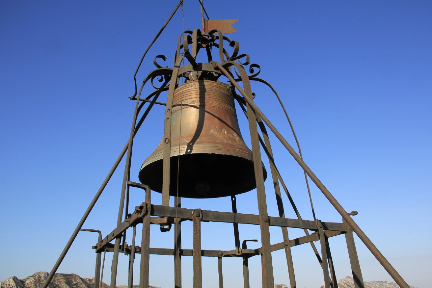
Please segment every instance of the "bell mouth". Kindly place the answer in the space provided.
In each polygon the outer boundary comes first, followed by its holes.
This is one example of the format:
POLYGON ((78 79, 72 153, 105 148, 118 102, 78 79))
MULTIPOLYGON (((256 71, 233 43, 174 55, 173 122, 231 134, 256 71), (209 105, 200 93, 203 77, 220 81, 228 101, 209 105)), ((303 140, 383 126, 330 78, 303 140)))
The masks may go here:
MULTIPOLYGON (((190 154, 186 155, 175 156, 170 158, 170 196, 177 196, 191 198, 213 198, 222 197, 240 194, 255 189, 256 185, 253 161, 236 156, 216 154, 190 154)), ((148 185, 152 190, 162 193, 163 163, 163 158, 148 164, 142 168, 139 174, 139 179, 142 183, 148 185)), ((264 181, 268 175, 263 165, 264 181)))

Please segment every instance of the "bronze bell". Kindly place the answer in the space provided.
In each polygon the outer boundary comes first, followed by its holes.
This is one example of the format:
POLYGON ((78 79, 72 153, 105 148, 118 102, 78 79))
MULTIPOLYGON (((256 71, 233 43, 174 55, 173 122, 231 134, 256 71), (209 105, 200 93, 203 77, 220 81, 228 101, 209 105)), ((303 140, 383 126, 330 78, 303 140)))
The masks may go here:
MULTIPOLYGON (((242 138, 238 124, 233 96, 227 84, 209 80, 197 80, 188 82, 178 87, 174 92, 171 121, 170 195, 194 198, 212 198, 240 194, 256 188, 252 151, 246 145, 242 138)), ((140 181, 155 191, 162 192, 163 168, 163 142, 161 142, 156 149, 143 163, 139 175, 140 181)), ((263 166, 265 180, 266 172, 263 166)))

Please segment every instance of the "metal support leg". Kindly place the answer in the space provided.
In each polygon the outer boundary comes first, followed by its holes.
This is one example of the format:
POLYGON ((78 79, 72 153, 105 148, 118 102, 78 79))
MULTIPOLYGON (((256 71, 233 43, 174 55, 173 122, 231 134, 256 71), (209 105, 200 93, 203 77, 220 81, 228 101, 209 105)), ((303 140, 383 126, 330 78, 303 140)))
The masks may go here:
MULTIPOLYGON (((237 253, 240 253, 240 241, 239 234, 238 223, 235 223, 234 221, 233 226, 234 230, 235 246, 237 253)), ((234 196, 231 196, 232 207, 232 211, 233 213, 237 213, 236 198, 236 196, 232 195, 234 196)))
POLYGON ((330 288, 330 280, 328 268, 327 253, 327 249, 326 245, 325 236, 323 229, 322 224, 320 220, 317 220, 317 226, 319 231, 319 235, 321 246, 322 262, 322 266, 324 277, 325 288, 330 288))
POLYGON ((177 58, 171 77, 171 80, 169 88, 168 95, 165 112, 164 138, 163 167, 162 201, 162 205, 169 206, 170 177, 170 166, 171 144, 171 126, 172 108, 173 98, 175 87, 178 81, 177 76, 178 72, 183 56, 177 58))
MULTIPOLYGON (((182 287, 181 266, 181 223, 180 221, 174 224, 174 272, 175 284, 175 288, 180 288, 182 287)), ((175 200, 174 206, 180 208, 181 206, 181 197, 175 197, 174 202, 175 200)))
MULTIPOLYGON (((257 121, 264 138, 265 144, 264 150, 265 148, 268 154, 273 184, 275 190, 275 194, 277 202, 279 217, 285 218, 283 202, 282 200, 278 178, 278 174, 274 162, 272 150, 270 142, 265 126, 260 118, 261 117, 257 117, 257 121)), ((296 284, 293 263, 287 227, 281 227, 283 237, 285 245, 285 251, 288 270, 289 277, 290 281, 290 288, 296 288, 296 284)))
POLYGON ((193 288, 202 288, 202 275, 201 242, 201 222, 202 214, 201 209, 195 209, 193 212, 193 288))
POLYGON ((133 234, 132 243, 131 252, 129 256, 129 264, 128 283, 128 288, 133 288, 133 268, 135 256, 135 249, 136 231, 136 226, 133 226, 133 234))
MULTIPOLYGON (((249 277, 248 261, 249 257, 247 256, 243 256, 243 272, 244 284, 244 288, 250 288, 249 277)), ((257 242, 257 240, 253 239, 255 240, 244 240, 242 244, 242 249, 247 249, 247 242, 250 241, 257 242)))
POLYGON ((106 250, 104 250, 104 255, 102 263, 102 270, 101 268, 102 272, 101 270, 100 282, 104 283, 103 282, 104 266, 105 262, 106 250))
POLYGON ((149 270, 150 238, 150 225, 151 193, 150 188, 146 188, 146 207, 145 212, 146 214, 143 219, 142 239, 141 250, 140 276, 140 288, 149 288, 149 270))
POLYGON ((334 265, 332 258, 329 244, 328 239, 328 237, 325 237, 325 242, 327 249, 327 255, 330 271, 331 280, 331 284, 332 288, 338 288, 337 280, 335 272, 334 265))
POLYGON ((244 288, 250 288, 249 279, 248 259, 248 258, 249 257, 245 256, 243 258, 243 272, 244 284, 244 288))
POLYGON ((353 230, 347 224, 347 233, 345 234, 348 252, 349 255, 352 272, 355 288, 365 288, 364 284, 361 271, 354 240, 353 235, 353 230))
MULTIPOLYGON (((267 211, 266 197, 264 184, 263 169, 261 159, 258 130, 257 132, 256 116, 249 103, 247 106, 247 111, 251 140, 253 156, 255 176, 257 187, 257 193, 260 225, 262 249, 262 279, 264 288, 273 288, 274 286, 272 259, 270 244, 269 217, 267 211)), ((242 76, 242 79, 246 94, 248 95, 248 98, 252 99, 252 94, 249 81, 246 73, 242 67, 239 72, 242 76)))
POLYGON ((111 268, 111 279, 110 288, 115 288, 116 286, 117 269, 119 253, 119 249, 121 242, 121 234, 115 241, 114 247, 113 258, 111 268))
MULTIPOLYGON (((95 275, 95 284, 94 282, 95 288, 99 288, 100 279, 101 271, 101 251, 96 253, 96 258, 95 275)), ((102 241, 102 237, 100 232, 99 234, 98 238, 98 242, 102 241)))
POLYGON ((219 283, 219 288, 223 288, 223 279, 222 262, 222 257, 218 257, 218 267, 219 283))

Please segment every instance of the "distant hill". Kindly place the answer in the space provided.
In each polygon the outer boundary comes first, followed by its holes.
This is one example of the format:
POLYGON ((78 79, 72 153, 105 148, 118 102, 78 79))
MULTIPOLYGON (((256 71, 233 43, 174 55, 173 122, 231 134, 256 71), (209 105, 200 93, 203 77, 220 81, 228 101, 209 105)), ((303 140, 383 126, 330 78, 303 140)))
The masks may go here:
MULTIPOLYGON (((83 278, 75 274, 68 274, 56 273, 48 287, 49 288, 94 288, 94 278, 83 278)), ((36 273, 21 280, 14 276, 0 282, 0 288, 41 288, 43 285, 49 274, 48 272, 36 272, 36 273)), ((109 284, 103 283, 101 288, 109 288, 109 284)), ((128 288, 124 284, 116 287, 119 288, 128 288)), ((149 286, 149 288, 161 288, 154 286, 149 286)), ((138 288, 138 285, 134 285, 134 288, 138 288)))
MULTIPOLYGON (((48 288, 94 288, 94 278, 83 278, 75 274, 67 274, 57 273, 53 278, 48 288)), ((48 272, 38 272, 21 280, 14 276, 0 282, 0 288, 41 288, 43 285, 49 274, 48 272)), ((382 281, 373 281, 371 282, 365 282, 365 288, 400 288, 395 282, 382 281)), ((352 277, 346 277, 338 281, 338 288, 354 288, 354 282, 352 277)), ((275 288, 291 288, 284 284, 275 284, 275 288)), ((109 288, 109 284, 103 283, 101 288, 109 288)), ((127 288, 127 285, 120 285, 116 288, 127 288)), ((154 286, 149 286, 149 288, 161 288, 154 286)), ((139 288, 139 285, 134 285, 133 288, 139 288)), ((416 288, 418 287, 410 286, 412 288, 416 288)), ((319 287, 323 288, 324 286, 319 287)))
MULTIPOLYGON (((369 282, 364 282, 365 286, 365 288, 400 288, 398 287, 400 286, 393 282, 383 281, 373 281, 369 282)), ((346 276, 348 277, 343 278, 338 281, 338 288, 354 288, 354 281, 352 277, 346 276)), ((412 288, 416 288, 418 287, 410 286, 412 288)), ((320 287, 320 288, 324 288, 324 285, 320 287)))

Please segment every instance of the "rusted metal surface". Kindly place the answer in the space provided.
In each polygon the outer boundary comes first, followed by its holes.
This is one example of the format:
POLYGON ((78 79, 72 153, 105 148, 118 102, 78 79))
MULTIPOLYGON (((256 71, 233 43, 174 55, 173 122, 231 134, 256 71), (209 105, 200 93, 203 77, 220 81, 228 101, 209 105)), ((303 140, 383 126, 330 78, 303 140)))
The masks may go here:
POLYGON ((327 251, 327 255, 330 272, 331 282, 331 287, 334 288, 338 288, 338 286, 336 274, 332 257, 331 252, 330 246, 328 241, 328 237, 327 237, 324 232, 325 243, 327 251))
MULTIPOLYGON (((99 288, 100 279, 101 275, 101 252, 96 252, 96 258, 94 284, 94 288, 99 288)), ((98 233, 98 242, 101 242, 102 238, 102 234, 100 230, 92 229, 80 229, 80 231, 83 231, 94 232, 98 233)))
MULTIPOLYGON (((269 229, 270 221, 267 211, 266 197, 264 185, 264 176, 261 167, 261 157, 255 113, 251 110, 250 106, 247 107, 249 127, 251 135, 252 153, 253 151, 255 177, 257 189, 258 206, 262 248, 262 252, 261 257, 262 261, 262 283, 264 288, 273 288, 274 284, 272 258, 270 246, 270 233, 269 229)), ((252 92, 248 81, 243 82, 246 91, 252 99, 252 92)), ((241 73, 245 73, 244 70, 240 70, 241 73)))
MULTIPOLYGON (((175 288, 182 288, 181 263, 181 223, 180 221, 176 221, 174 225, 174 280, 175 288)), ((181 197, 175 197, 174 200, 174 206, 177 210, 177 208, 181 208, 181 197)), ((179 220, 181 219, 175 218, 179 220)))
POLYGON ((222 261, 222 257, 218 257, 218 268, 219 284, 219 288, 223 288, 223 272, 222 261))
POLYGON ((174 92, 177 81, 177 75, 179 67, 183 57, 179 57, 173 70, 169 87, 167 103, 165 111, 164 131, 163 144, 163 169, 162 196, 162 204, 165 206, 169 206, 170 184, 170 180, 171 176, 170 171, 171 138, 171 124, 172 104, 174 92))
MULTIPOLYGON (((145 209, 143 221, 142 233, 141 250, 140 276, 140 288, 145 288, 149 287, 149 266, 150 244, 150 213, 149 209, 145 209)), ((147 187, 145 197, 145 207, 149 207, 151 202, 151 189, 147 187)))
MULTIPOLYGON (((244 288, 250 288, 249 273, 248 260, 250 256, 246 255, 242 255, 243 261, 243 272, 244 284, 244 288)), ((242 252, 246 251, 247 249, 247 242, 256 242, 258 241, 254 239, 252 240, 244 240, 242 243, 242 252)))
MULTIPOLYGON (((170 119, 171 127, 170 195, 175 196, 197 198, 210 198, 228 196, 246 192, 256 188, 252 153, 243 141, 238 124, 234 103, 234 99, 229 88, 226 84, 209 80, 195 80, 179 86, 174 93, 170 119), (177 188, 177 176, 180 182, 177 188)), ((165 137, 153 153, 144 161, 139 176, 141 182, 150 186, 153 191, 162 192, 162 166, 167 137, 165 137)))
MULTIPOLYGON (((290 240, 289 241, 289 246, 292 247, 320 240, 318 232, 315 232, 311 234, 310 235, 297 238, 290 240)), ((285 242, 281 242, 276 244, 271 245, 271 247, 272 251, 276 251, 282 249, 283 249, 288 246, 285 242)), ((327 237, 331 237, 339 235, 344 233, 341 231, 324 231, 325 236, 327 237)))
MULTIPOLYGON (((238 249, 228 250, 201 250, 201 257, 238 257, 247 258, 258 255, 261 255, 261 248, 253 249, 247 249, 242 247, 239 253, 238 249)), ((317 231, 313 234, 290 240, 290 246, 292 247, 308 243, 312 241, 319 241, 320 239, 317 231)), ((167 248, 149 248, 149 254, 162 255, 168 255, 175 256, 175 249, 167 248)), ((286 245, 283 241, 279 243, 271 245, 271 251, 273 252, 279 250, 284 249, 286 245)), ((182 256, 193 256, 193 249, 180 249, 178 253, 182 256)), ((324 231, 325 237, 331 237, 339 235, 344 233, 336 231, 324 231)), ((126 245, 121 252, 129 256, 132 252, 132 246, 126 245)), ((110 243, 103 248, 110 252, 114 252, 114 245, 110 243)), ((141 247, 136 245, 135 250, 136 255, 141 253, 141 247)), ((96 245, 92 247, 96 250, 96 245)), ((257 241, 253 240, 245 240, 248 241, 257 241)))
POLYGON ((316 222, 318 230, 318 234, 320 239, 321 249, 321 253, 322 261, 323 265, 322 265, 324 280, 324 284, 325 288, 330 288, 330 279, 328 267, 327 246, 326 244, 324 231, 321 222, 322 221, 316 220, 316 222))
MULTIPOLYGON (((240 238, 239 234, 238 223, 233 223, 234 234, 234 238, 235 242, 234 242, 236 250, 240 251, 240 238)), ((237 209, 236 198, 234 194, 232 197, 231 195, 232 210, 232 212, 235 216, 237 213, 237 209)))
MULTIPOLYGON (((166 103, 158 102, 155 101, 154 104, 165 106, 166 106, 166 103)), ((152 103, 154 101, 145 99, 140 99, 140 101, 152 103)))
MULTIPOLYGON (((356 247, 354 240, 353 233, 352 229, 347 225, 347 231, 345 235, 347 246, 350 261, 353 279, 354 279, 354 287, 357 288, 365 288, 364 285, 363 279, 358 257, 356 247)), ((354 214, 350 213, 350 215, 356 215, 357 213, 358 212, 354 211, 352 212, 357 212, 354 214)))
MULTIPOLYGON (((268 154, 269 162, 271 168, 271 172, 273 184, 275 191, 276 200, 279 214, 279 217, 285 218, 285 213, 282 199, 280 189, 278 177, 278 173, 274 164, 273 158, 274 158, 269 138, 266 130, 264 125, 259 117, 257 117, 257 121, 263 136, 268 154)), ((285 252, 290 283, 290 288, 296 288, 295 276, 290 244, 289 240, 288 231, 287 227, 281 227, 284 243, 285 252)))
POLYGON ((218 30, 225 34, 229 33, 233 33, 237 31, 237 29, 231 26, 235 23, 241 19, 216 20, 210 20, 204 19, 204 30, 205 32, 213 30, 218 30))
MULTIPOLYGON (((173 223, 180 221, 175 219, 190 220, 194 220, 192 215, 193 209, 182 208, 178 207, 168 207, 160 205, 151 205, 148 209, 144 202, 139 206, 136 207, 136 209, 126 221, 122 222, 121 225, 108 234, 102 241, 97 244, 97 250, 101 250, 107 244, 118 237, 120 235, 127 229, 139 223, 150 208, 150 216, 166 217, 166 219, 152 218, 149 220, 155 224, 168 223, 173 223)), ((248 214, 213 211, 205 210, 201 210, 202 221, 209 222, 217 222, 234 223, 260 225, 260 224, 258 215, 248 214)), ((274 217, 268 217, 270 227, 271 226, 287 227, 317 230, 316 225, 314 221, 274 217)), ((343 223, 327 222, 321 222, 324 230, 329 230, 345 232, 347 228, 343 223)))
POLYGON ((200 209, 194 209, 192 213, 193 221, 193 288, 202 288, 202 275, 201 242, 201 224, 202 214, 200 209))
MULTIPOLYGON (((101 252, 97 252, 96 255, 95 273, 95 285, 94 283, 95 288, 99 288, 99 284, 101 275, 101 252)), ((100 241, 102 239, 100 235, 99 240, 100 241)))
POLYGON ((132 246, 130 250, 131 251, 129 255, 128 282, 128 288, 133 288, 133 272, 135 256, 136 244, 135 246, 136 234, 136 226, 133 226, 132 242, 132 246))

